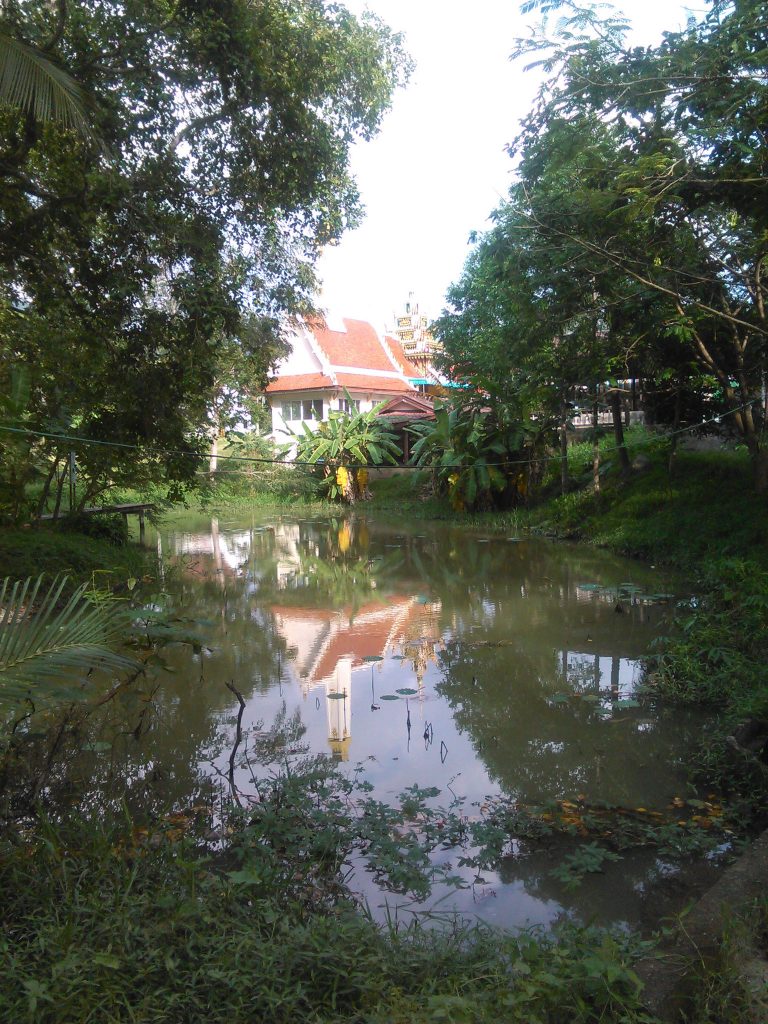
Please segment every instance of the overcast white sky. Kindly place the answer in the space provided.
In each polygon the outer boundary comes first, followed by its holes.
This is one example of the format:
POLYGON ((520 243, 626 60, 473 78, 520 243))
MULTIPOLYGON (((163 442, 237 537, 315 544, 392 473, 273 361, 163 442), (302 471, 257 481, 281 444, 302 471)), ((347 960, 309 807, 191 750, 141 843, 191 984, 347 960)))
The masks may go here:
MULTIPOLYGON (((537 76, 507 58, 514 42, 538 17, 519 15, 520 0, 346 0, 346 6, 357 14, 369 7, 394 29, 402 32, 417 68, 407 88, 399 92, 376 140, 354 148, 351 162, 367 212, 364 224, 325 252, 318 268, 323 285, 322 302, 332 320, 344 317, 368 320, 382 331, 413 291, 422 313, 434 318, 440 313, 447 287, 461 276, 471 230, 485 230, 488 216, 503 198, 510 184, 511 162, 503 148, 515 135, 518 119, 526 113, 536 90, 537 76)), ((701 0, 628 0, 617 4, 633 22, 633 43, 658 43, 662 32, 684 26, 688 9, 698 17, 706 6, 701 0)))

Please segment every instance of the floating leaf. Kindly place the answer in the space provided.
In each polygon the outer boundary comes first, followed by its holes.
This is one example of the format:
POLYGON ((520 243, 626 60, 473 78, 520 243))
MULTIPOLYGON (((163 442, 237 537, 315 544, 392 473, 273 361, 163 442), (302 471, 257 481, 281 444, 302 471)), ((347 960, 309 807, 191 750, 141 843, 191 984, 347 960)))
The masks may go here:
POLYGON ((577 589, 585 590, 590 591, 599 591, 603 589, 602 585, 595 583, 577 583, 577 589))
POLYGON ((379 662, 384 660, 382 656, 364 656, 361 661, 368 663, 379 662))
POLYGON ((342 692, 331 692, 326 695, 328 699, 335 700, 346 699, 346 694, 342 692))
POLYGON ((558 693, 553 695, 551 699, 551 703, 556 704, 562 704, 567 703, 569 699, 569 695, 562 693, 558 693))
POLYGON ((399 661, 407 660, 405 656, 403 655, 392 655, 392 660, 399 661))
POLYGON ((598 694, 589 693, 582 695, 582 701, 590 703, 599 703, 602 699, 598 694))
POLYGON ((384 694, 386 695, 381 695, 379 699, 387 701, 399 700, 398 696, 394 694, 384 694))
POLYGON ((416 595, 416 603, 421 605, 425 605, 430 603, 430 597, 423 595, 416 595))
POLYGON ((398 688, 396 691, 397 694, 406 695, 412 695, 417 693, 417 690, 409 687, 405 687, 403 688, 398 688))
POLYGON ((614 709, 620 710, 640 707, 640 702, 633 698, 628 698, 617 701, 613 704, 614 709))

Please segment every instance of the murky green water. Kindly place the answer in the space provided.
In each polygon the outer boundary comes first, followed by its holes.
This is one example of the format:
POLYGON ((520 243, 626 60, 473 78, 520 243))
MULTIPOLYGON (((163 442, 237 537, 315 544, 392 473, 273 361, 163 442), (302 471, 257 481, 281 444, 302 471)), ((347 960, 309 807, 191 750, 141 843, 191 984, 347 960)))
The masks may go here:
MULTIPOLYGON (((169 524, 154 538, 165 564, 166 603, 181 630, 195 633, 200 644, 177 643, 164 648, 165 669, 157 669, 154 718, 137 739, 116 720, 113 769, 136 801, 156 795, 157 806, 189 803, 206 777, 226 775, 239 704, 225 684, 232 681, 247 703, 241 724, 247 730, 270 724, 282 710, 300 715, 309 745, 353 767, 361 763, 378 796, 385 799, 414 783, 466 798, 465 808, 499 790, 528 802, 575 797, 649 807, 664 807, 681 785, 674 765, 694 729, 678 715, 656 717, 633 699, 641 674, 641 663, 672 604, 658 596, 675 589, 659 572, 591 549, 481 533, 428 523, 395 522, 359 515, 335 521, 284 516, 231 521, 188 517, 169 524)), ((590 879, 570 898, 549 874, 548 852, 519 861, 445 903, 509 926, 530 921, 549 922, 566 911, 585 918, 635 920, 652 876, 666 870, 652 859, 623 861, 611 874, 590 879)), ((357 887, 375 905, 383 900, 362 872, 357 887)), ((252 784, 246 767, 235 778, 244 794, 252 784)))

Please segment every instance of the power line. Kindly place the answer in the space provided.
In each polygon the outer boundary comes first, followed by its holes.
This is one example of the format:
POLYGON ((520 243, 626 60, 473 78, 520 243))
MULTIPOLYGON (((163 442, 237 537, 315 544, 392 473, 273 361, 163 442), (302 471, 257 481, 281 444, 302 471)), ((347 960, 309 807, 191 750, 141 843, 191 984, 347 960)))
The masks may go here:
MULTIPOLYGON (((0 425, 0 432, 11 433, 94 446, 118 448, 145 452, 156 455, 181 455, 203 460, 212 457, 189 449, 160 448, 154 447, 144 448, 140 445, 115 441, 103 441, 74 435, 0 425)), ((634 447, 649 447, 712 424, 720 422, 727 417, 740 412, 761 401, 757 398, 738 407, 699 422, 665 434, 661 437, 649 437, 642 442, 635 443, 634 447)), ((216 456, 217 460, 241 463, 288 466, 304 466, 316 468, 324 463, 300 460, 220 454, 216 456)), ((484 463, 489 468, 495 468, 528 465, 532 462, 544 463, 561 461, 561 455, 484 463)), ((344 463, 346 469, 357 469, 386 468, 386 466, 363 463, 344 463)), ((396 468, 417 471, 425 471, 439 467, 404 465, 396 468)), ((620 450, 623 446, 616 445, 601 449, 601 455, 611 454, 620 450)), ((467 468, 465 464, 441 465, 439 469, 460 470, 467 468)))

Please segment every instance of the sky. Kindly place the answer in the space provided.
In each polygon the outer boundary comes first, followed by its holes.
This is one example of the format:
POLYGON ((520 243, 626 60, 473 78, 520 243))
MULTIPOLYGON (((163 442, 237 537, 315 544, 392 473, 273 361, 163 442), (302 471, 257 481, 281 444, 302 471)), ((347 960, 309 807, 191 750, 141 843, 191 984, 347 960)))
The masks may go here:
MULTIPOLYGON (((512 63, 508 57, 516 38, 525 35, 539 15, 521 16, 519 0, 346 0, 345 6, 357 14, 367 7, 405 37, 406 46, 417 66, 407 87, 399 91, 376 139, 354 146, 351 163, 366 211, 363 225, 326 250, 317 267, 323 285, 320 302, 333 323, 344 317, 367 320, 381 331, 392 326, 394 313, 402 312, 411 292, 423 315, 439 316, 448 286, 459 279, 469 250, 469 233, 487 229, 489 213, 502 201, 511 183, 512 161, 503 148, 514 138, 518 121, 530 108, 538 83, 536 72, 524 72, 523 61, 512 63)), ((705 7, 701 0, 626 0, 618 5, 633 24, 632 44, 656 44, 664 31, 684 27, 689 10, 698 18, 705 7)))

